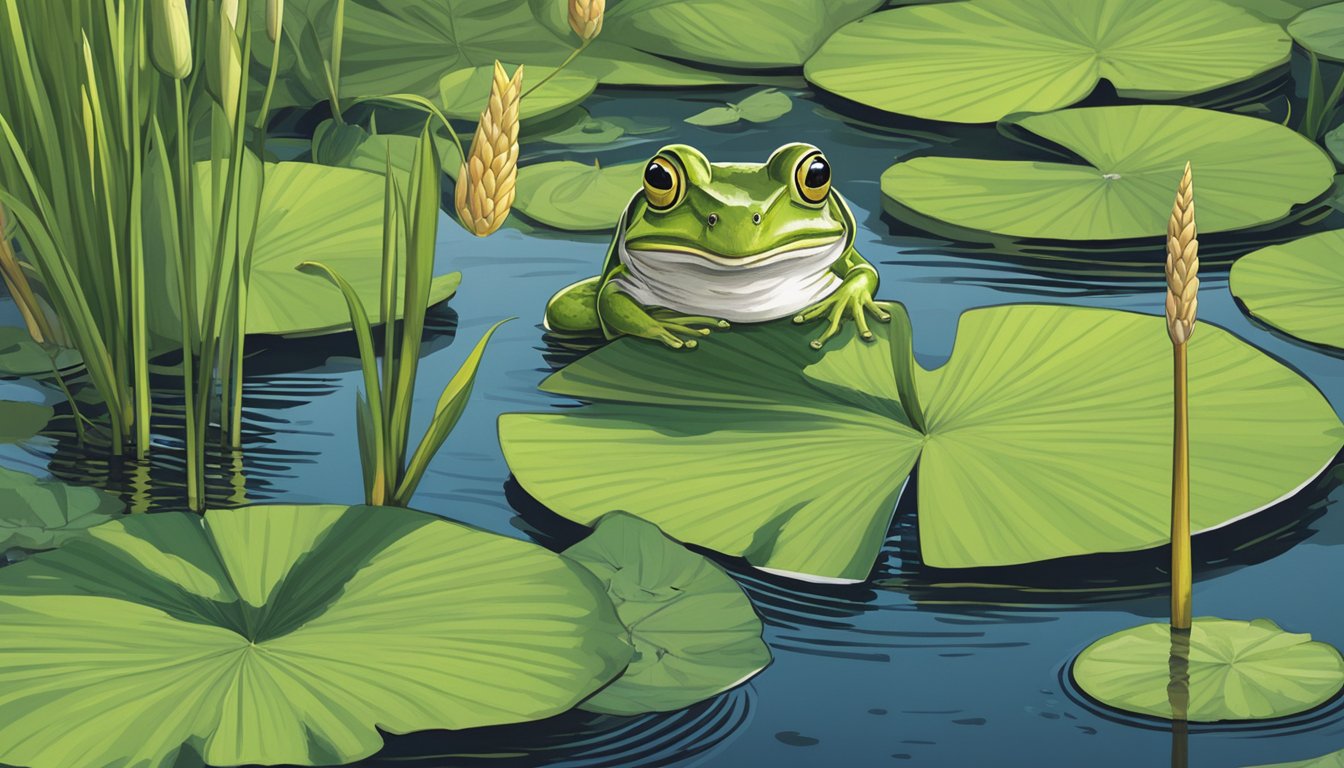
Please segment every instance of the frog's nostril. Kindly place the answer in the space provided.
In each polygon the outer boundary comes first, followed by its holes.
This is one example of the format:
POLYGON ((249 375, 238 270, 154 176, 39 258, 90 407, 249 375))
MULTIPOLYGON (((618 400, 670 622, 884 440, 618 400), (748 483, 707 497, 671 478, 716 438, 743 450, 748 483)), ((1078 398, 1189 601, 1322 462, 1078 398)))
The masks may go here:
POLYGON ((710 213, 707 218, 707 222, 708 226, 713 227, 718 223, 719 217, 716 213, 710 213))
POLYGON ((760 225, 762 218, 759 212, 753 214, 752 219, 753 224, 760 225))

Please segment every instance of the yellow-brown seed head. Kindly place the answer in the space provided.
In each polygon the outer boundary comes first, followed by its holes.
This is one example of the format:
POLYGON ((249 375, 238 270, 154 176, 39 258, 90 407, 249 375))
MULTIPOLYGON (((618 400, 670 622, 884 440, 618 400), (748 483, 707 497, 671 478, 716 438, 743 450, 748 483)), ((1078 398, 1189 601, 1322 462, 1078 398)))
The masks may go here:
POLYGON ((455 206, 462 225, 473 234, 483 237, 494 232, 504 223, 514 201, 518 156, 519 106, 524 67, 519 66, 511 78, 506 75, 503 66, 496 60, 490 95, 475 132, 468 156, 460 168, 455 191, 455 206))
POLYGON ((1191 337, 1196 319, 1199 259, 1191 167, 1187 161, 1177 192, 1167 230, 1167 255, 1165 268, 1167 287, 1165 311, 1169 336, 1174 344, 1184 344, 1191 337))
POLYGON ((605 6, 605 0, 569 0, 568 7, 568 21, 570 26, 580 39, 586 42, 593 39, 600 33, 603 22, 605 6))

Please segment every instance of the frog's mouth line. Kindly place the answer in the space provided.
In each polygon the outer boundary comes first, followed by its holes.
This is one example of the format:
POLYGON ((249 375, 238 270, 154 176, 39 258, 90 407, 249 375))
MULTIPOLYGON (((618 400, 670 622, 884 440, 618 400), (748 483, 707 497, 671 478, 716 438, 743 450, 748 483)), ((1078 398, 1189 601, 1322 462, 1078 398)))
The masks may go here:
POLYGON ((658 240, 653 238, 638 238, 623 242, 621 246, 629 252, 642 253, 681 254, 705 261, 712 265, 728 268, 741 268, 754 266, 762 263, 809 256, 821 250, 831 248, 845 236, 843 234, 804 238, 764 251, 737 257, 726 256, 691 244, 658 240))

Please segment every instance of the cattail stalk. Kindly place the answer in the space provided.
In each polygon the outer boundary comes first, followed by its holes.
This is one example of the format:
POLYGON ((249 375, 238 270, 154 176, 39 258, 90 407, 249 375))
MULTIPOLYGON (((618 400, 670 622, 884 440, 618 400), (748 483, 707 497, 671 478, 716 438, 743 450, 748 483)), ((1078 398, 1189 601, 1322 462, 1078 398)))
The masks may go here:
POLYGON ((191 33, 186 0, 149 0, 150 16, 149 30, 151 60, 164 75, 180 81, 189 75, 192 67, 191 33))
POLYGON ((1165 311, 1167 327, 1173 346, 1173 390, 1174 396, 1171 552, 1171 627, 1178 630, 1190 630, 1192 614, 1192 565, 1191 548, 1187 365, 1187 343, 1193 332, 1197 309, 1198 273, 1198 246, 1191 169, 1187 162, 1180 181, 1167 230, 1167 254, 1165 271, 1167 284, 1165 311))
POLYGON ((511 78, 507 76, 502 65, 496 60, 491 90, 486 108, 482 113, 471 144, 469 155, 461 166, 455 192, 455 206, 463 227, 475 235, 483 237, 493 233, 504 223, 514 201, 518 156, 519 106, 524 67, 520 65, 511 78))

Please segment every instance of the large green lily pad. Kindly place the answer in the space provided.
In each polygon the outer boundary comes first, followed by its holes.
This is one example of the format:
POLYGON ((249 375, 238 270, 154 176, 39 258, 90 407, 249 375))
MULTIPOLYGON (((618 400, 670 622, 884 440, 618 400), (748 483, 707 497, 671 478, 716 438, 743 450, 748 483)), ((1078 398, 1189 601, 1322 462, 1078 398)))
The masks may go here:
MULTIPOLYGON (((898 497, 919 457, 919 540, 924 563, 938 568, 1008 565, 1090 553, 1137 550, 1160 546, 1169 539, 1171 428, 1171 351, 1160 317, 1097 309, 1025 305, 972 310, 962 317, 952 358, 936 372, 915 371, 928 435, 913 427, 898 394, 893 358, 902 356, 900 340, 888 325, 873 324, 879 342, 865 345, 850 327, 821 353, 809 348, 816 331, 785 322, 735 328, 708 336, 693 353, 675 354, 645 340, 621 339, 577 361, 544 381, 543 390, 593 403, 558 413, 506 414, 500 421, 501 446, 521 487, 563 517, 590 525, 606 511, 620 508, 654 523, 678 540, 741 556, 755 566, 820 579, 866 579, 881 550, 898 497)), ((1344 426, 1318 391, 1294 372, 1218 327, 1200 324, 1190 345, 1193 527, 1198 532, 1222 526, 1285 498, 1322 470, 1344 444, 1344 426)))
MULTIPOLYGON (((261 197, 249 290, 247 329, 249 334, 312 335, 346 330, 351 326, 346 306, 338 291, 315 290, 312 279, 295 268, 304 261, 320 261, 339 271, 369 305, 377 305, 381 282, 384 180, 380 175, 352 169, 300 162, 266 163, 264 190, 261 197)), ((180 339, 179 300, 173 269, 166 267, 150 271, 151 290, 163 300, 150 306, 149 326, 157 336, 173 341, 180 339)), ((211 255, 214 225, 211 163, 196 163, 196 253, 211 255)), ((451 298, 460 282, 460 272, 435 277, 430 294, 431 304, 451 298)), ((209 274, 209 258, 197 263, 198 308, 204 313, 209 274)), ((249 188, 254 191, 256 167, 252 165, 249 188)), ((251 222, 250 208, 243 223, 245 233, 251 222)))
POLYGON ((644 163, 633 163, 604 167, 569 161, 555 161, 524 166, 519 170, 515 208, 528 218, 550 227, 570 231, 598 231, 614 229, 631 197, 640 189, 644 163))
MULTIPOLYGON (((377 0, 348 0, 341 77, 342 93, 351 96, 374 96, 409 92, 429 98, 439 97, 439 82, 444 75, 464 68, 490 66, 495 59, 514 63, 556 65, 574 48, 569 42, 559 39, 535 19, 527 3, 516 0, 400 0, 394 3, 377 0)), ((329 20, 319 25, 330 30, 329 20)))
MULTIPOLYGON (((385 173, 389 156, 394 170, 403 184, 402 189, 408 189, 410 171, 419 141, 418 137, 404 134, 371 132, 360 125, 342 124, 329 120, 319 124, 315 130, 312 141, 312 155, 315 162, 322 164, 367 171, 380 174, 385 173)), ((441 166, 446 175, 455 179, 463 160, 451 138, 436 133, 434 137, 436 145, 439 149, 441 166)))
MULTIPOLYGON (((522 121, 539 120, 556 115, 580 103, 592 93, 598 84, 596 78, 565 69, 556 74, 556 68, 539 65, 524 66, 523 89, 525 93, 537 83, 545 82, 519 103, 519 116, 522 121)), ((440 103, 446 116, 473 121, 478 120, 488 101, 493 77, 493 64, 461 69, 445 75, 440 82, 440 103)), ((506 69, 511 75, 517 65, 506 65, 506 69)))
POLYGON ((49 406, 35 403, 5 400, 0 399, 0 443, 14 443, 29 439, 42 431, 52 419, 54 412, 49 406))
POLYGON ((1231 269, 1229 285, 1232 292, 1253 316, 1291 335, 1313 343, 1344 349, 1344 229, 1315 234, 1286 244, 1262 248, 1238 260, 1231 269))
POLYGON ((769 69, 801 66, 834 30, 881 5, 875 0, 625 0, 609 7, 600 40, 619 43, 659 56, 728 68, 745 69, 769 69))
MULTIPOLYGON (((1344 661, 1336 649, 1324 643, 1312 641, 1310 635, 1285 632, 1270 620, 1238 621, 1210 618, 1195 618, 1188 639, 1188 704, 1184 719, 1194 722, 1268 719, 1292 715, 1315 708, 1336 695, 1344 684, 1344 661)), ((1095 642, 1081 653, 1072 668, 1073 679, 1084 692, 1100 702, 1126 711, 1169 719, 1174 718, 1168 688, 1171 678, 1173 643, 1170 625, 1155 622, 1119 632, 1095 642)))
POLYGON ((1078 155, 1084 163, 922 157, 894 164, 880 177, 885 204, 892 215, 933 221, 963 231, 1024 238, 1103 240, 1163 236, 1170 211, 1173 191, 1187 160, 1192 165, 1201 234, 1273 223, 1287 215, 1294 205, 1310 202, 1330 187, 1334 166, 1317 145, 1284 126, 1255 118, 1166 104, 1073 109, 1021 118, 1013 126, 1078 155))
POLYGON ((772 658, 762 638, 763 627, 746 594, 721 567, 666 537, 654 524, 617 511, 604 517, 588 537, 564 551, 564 555, 584 566, 605 584, 636 653, 625 673, 580 706, 590 711, 626 715, 680 709, 733 688, 763 669, 772 658))
POLYGON ((792 109, 792 100, 789 95, 770 88, 750 94, 739 103, 728 103, 720 107, 713 107, 686 118, 685 123, 708 127, 732 125, 742 121, 753 123, 766 123, 782 117, 792 109))
POLYGON ((209 512, 205 517, 174 513, 127 517, 97 527, 63 547, 0 571, 0 763, 35 768, 272 764, 325 765, 353 762, 379 749, 381 733, 474 727, 533 720, 565 711, 620 672, 631 655, 610 602, 591 573, 539 547, 401 508, 265 506, 209 512))
POLYGON ((12 326, 0 327, 0 376, 43 376, 53 373, 53 363, 57 370, 65 369, 80 363, 81 359, 76 350, 64 348, 53 348, 54 358, 43 345, 36 342, 25 328, 12 326))
POLYGON ((1299 44, 1319 57, 1335 61, 1344 61, 1344 3, 1338 2, 1310 9, 1293 19, 1287 27, 1288 31, 1299 44))
POLYGON ((1226 4, 1245 9, 1260 18, 1283 24, 1287 23, 1305 10, 1336 2, 1338 0, 1223 0, 1226 4))
POLYGON ((124 511, 125 505, 116 497, 93 488, 70 485, 54 480, 39 480, 31 475, 0 467, 0 552, 13 548, 28 550, 42 550, 54 548, 91 527, 108 521, 110 517, 124 511))
POLYGON ((1287 63, 1291 44, 1283 28, 1214 0, 971 0, 891 9, 859 20, 837 31, 806 64, 806 75, 815 85, 867 106, 928 119, 968 123, 992 122, 1015 112, 1046 112, 1084 99, 1105 78, 1124 97, 1171 100, 1235 83, 1287 63))

